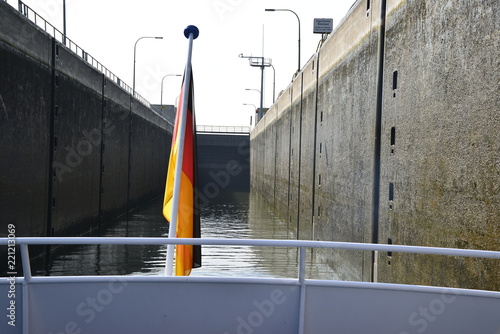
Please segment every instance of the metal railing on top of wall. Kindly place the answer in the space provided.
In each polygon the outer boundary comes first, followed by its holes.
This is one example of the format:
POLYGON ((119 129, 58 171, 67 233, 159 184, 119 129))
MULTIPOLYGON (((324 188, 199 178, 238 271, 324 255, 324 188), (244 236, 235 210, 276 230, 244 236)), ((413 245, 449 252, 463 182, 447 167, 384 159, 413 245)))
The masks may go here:
POLYGON ((197 125, 196 128, 197 132, 219 133, 232 133, 237 134, 242 133, 246 134, 250 133, 250 127, 246 126, 227 126, 207 125, 197 125))
POLYGON ((55 39, 78 56, 115 83, 147 107, 151 108, 151 104, 143 97, 136 92, 133 91, 132 87, 126 84, 117 76, 101 63, 88 53, 49 22, 42 17, 31 8, 20 0, 18 0, 18 9, 21 14, 27 18, 37 26, 55 39))

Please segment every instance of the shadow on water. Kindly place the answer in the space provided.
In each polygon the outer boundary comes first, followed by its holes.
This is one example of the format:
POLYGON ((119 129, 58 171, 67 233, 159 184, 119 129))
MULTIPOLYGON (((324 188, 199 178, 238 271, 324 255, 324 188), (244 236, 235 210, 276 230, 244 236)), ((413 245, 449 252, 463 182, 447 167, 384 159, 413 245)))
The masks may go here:
MULTIPOLYGON (((69 275, 163 275, 166 256, 166 246, 106 245, 60 246, 47 264, 41 260, 33 262, 32 269, 34 275, 64 276, 69 275)), ((288 230, 286 224, 275 217, 260 198, 248 193, 228 193, 219 197, 201 210, 202 238, 296 239, 294 232, 288 230)), ((192 271, 191 276, 231 276, 254 277, 297 277, 297 248, 269 248, 242 246, 202 246, 203 266, 192 271)), ((128 221, 124 220, 114 222, 107 225, 102 233, 102 237, 168 237, 168 224, 161 214, 162 199, 159 198, 132 212, 128 221)), ((318 278, 333 278, 332 274, 308 261, 307 270, 318 278)))

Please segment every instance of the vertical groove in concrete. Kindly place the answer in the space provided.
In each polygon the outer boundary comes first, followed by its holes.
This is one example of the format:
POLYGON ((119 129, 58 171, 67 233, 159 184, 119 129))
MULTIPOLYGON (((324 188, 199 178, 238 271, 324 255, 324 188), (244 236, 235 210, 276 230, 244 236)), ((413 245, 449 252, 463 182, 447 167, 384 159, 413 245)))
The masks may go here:
POLYGON ((127 189, 126 212, 126 218, 128 222, 129 220, 129 211, 131 210, 130 203, 130 199, 131 177, 131 153, 132 149, 131 148, 132 126, 132 112, 133 98, 131 95, 130 97, 129 111, 128 120, 128 146, 127 169, 127 189))
MULTIPOLYGON (((365 254, 362 258, 362 277, 364 281, 373 280, 374 265, 374 253, 365 254)), ((366 15, 369 20, 369 31, 373 31, 374 27, 374 24, 376 24, 377 20, 372 13, 377 13, 372 8, 373 5, 370 0, 366 0, 366 15)), ((368 241, 372 237, 371 233, 372 226, 367 226, 362 229, 363 233, 362 240, 368 241)), ((377 52, 372 50, 373 46, 373 41, 374 37, 373 34, 369 34, 368 39, 368 46, 370 54, 377 52)), ((372 71, 366 74, 369 78, 368 81, 373 82, 373 76, 377 74, 372 71)))
MULTIPOLYGON (((291 221, 290 208, 291 186, 291 162, 292 138, 293 114, 290 107, 289 118, 290 118, 289 131, 289 135, 288 156, 288 173, 287 194, 287 216, 286 214, 287 227, 289 228, 291 221)), ((294 89, 292 87, 290 93, 290 106, 293 104, 292 103, 292 97, 293 95, 291 91, 294 89)))
POLYGON ((49 117, 49 133, 48 137, 49 141, 48 146, 48 169, 47 188, 47 210, 46 233, 48 237, 52 236, 52 224, 53 202, 54 195, 53 193, 54 173, 55 173, 53 165, 54 163, 55 119, 54 115, 56 107, 55 95, 56 85, 56 52, 57 44, 56 40, 52 37, 51 58, 51 103, 49 111, 48 109, 49 117))
MULTIPOLYGON (((372 206, 372 243, 378 243, 379 208, 380 196, 380 174, 381 136, 382 114, 383 81, 384 61, 385 33, 386 5, 386 0, 381 0, 381 4, 379 36, 377 56, 377 89, 376 112, 375 127, 374 150, 373 175, 372 206)), ((373 251, 372 260, 372 281, 376 281, 376 253, 373 251)))
POLYGON ((100 147, 99 180, 99 192, 98 196, 99 200, 98 209, 98 223, 97 221, 98 234, 100 237, 101 233, 101 225, 103 218, 102 202, 103 200, 103 181, 104 159, 104 151, 105 147, 104 144, 105 142, 104 135, 105 137, 104 128, 106 109, 105 91, 106 87, 106 78, 104 74, 102 74, 101 104, 101 119, 100 138, 100 142, 99 149, 100 147))
POLYGON ((298 165, 297 188, 297 239, 300 239, 300 217, 301 209, 300 211, 301 201, 301 168, 302 146, 302 137, 303 115, 303 73, 300 73, 300 93, 299 116, 299 129, 298 152, 298 165))
POLYGON ((273 189, 274 195, 273 197, 274 201, 274 206, 275 208, 277 204, 276 201, 276 191, 277 173, 277 166, 278 160, 277 162, 278 152, 278 141, 279 137, 278 134, 278 130, 275 126, 274 129, 275 133, 274 144, 274 154, 275 152, 274 159, 274 191, 273 189))
POLYGON ((316 62, 316 80, 315 87, 316 95, 315 93, 314 116, 314 128, 313 151, 312 184, 311 220, 312 226, 312 239, 315 240, 315 222, 316 198, 315 200, 317 183, 316 179, 317 171, 316 173, 317 159, 317 146, 318 108, 319 90, 320 54, 321 50, 319 49, 317 53, 316 62))

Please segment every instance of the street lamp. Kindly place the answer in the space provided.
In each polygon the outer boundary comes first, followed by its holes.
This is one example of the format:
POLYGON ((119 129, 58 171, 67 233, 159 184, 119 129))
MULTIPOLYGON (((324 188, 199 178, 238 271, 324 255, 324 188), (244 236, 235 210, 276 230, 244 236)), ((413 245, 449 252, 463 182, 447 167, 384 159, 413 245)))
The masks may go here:
POLYGON ((253 104, 242 103, 244 104, 242 105, 249 106, 253 106, 256 111, 257 109, 257 107, 253 104))
POLYGON ((300 20, 297 14, 293 11, 289 9, 266 9, 264 10, 269 12, 280 11, 287 11, 291 12, 297 17, 298 23, 298 67, 297 72, 299 72, 301 68, 301 60, 300 62, 301 49, 300 34, 301 36, 300 29, 300 20))
MULTIPOLYGON (((255 105, 251 104, 243 103, 243 105, 248 106, 253 106, 254 110, 254 113, 257 112, 257 107, 255 105)), ((252 115, 250 118, 250 125, 252 125, 252 115)), ((247 90, 249 90, 248 88, 247 90)))
POLYGON ((249 91, 257 91, 260 95, 261 93, 261 91, 257 89, 251 89, 247 88, 244 90, 249 91))
POLYGON ((163 101, 162 103, 163 95, 163 85, 164 79, 168 76, 175 76, 179 77, 182 75, 178 74, 169 74, 165 75, 162 79, 161 84, 161 100, 160 104, 163 110, 163 101))
POLYGON ((135 96, 135 76, 136 70, 135 72, 136 66, 136 47, 138 42, 142 39, 148 39, 146 38, 153 39, 163 39, 163 37, 156 37, 144 36, 146 37, 142 37, 137 40, 134 45, 134 58, 133 75, 133 92, 135 96))
MULTIPOLYGON (((249 91, 255 91, 259 93, 260 95, 261 93, 261 91, 257 89, 251 89, 247 88, 244 90, 249 91)), ((251 105, 249 104, 243 104, 246 105, 251 105)), ((256 110, 257 112, 257 107, 256 110)), ((251 121, 250 124, 251 126, 251 121)))
POLYGON ((273 105, 275 102, 275 69, 273 65, 271 63, 270 66, 273 70, 273 105))

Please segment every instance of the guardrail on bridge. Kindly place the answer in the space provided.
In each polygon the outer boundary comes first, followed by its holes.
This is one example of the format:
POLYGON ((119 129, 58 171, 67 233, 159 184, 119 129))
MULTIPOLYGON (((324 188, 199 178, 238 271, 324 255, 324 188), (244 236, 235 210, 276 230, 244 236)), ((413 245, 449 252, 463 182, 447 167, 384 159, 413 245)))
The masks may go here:
POLYGON ((249 134, 250 132, 250 127, 246 126, 227 126, 207 125, 197 125, 196 130, 200 133, 223 133, 244 134, 249 134))

